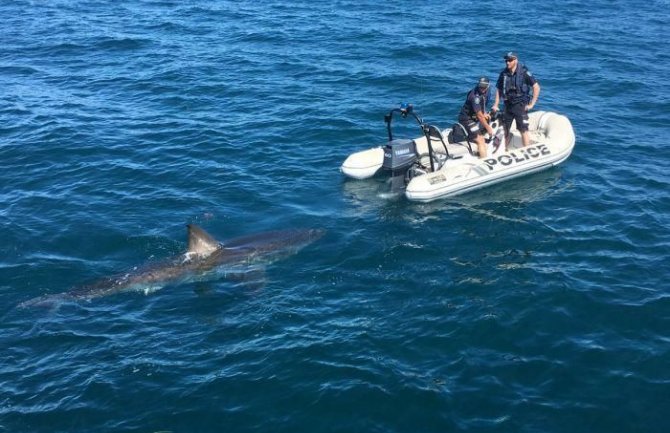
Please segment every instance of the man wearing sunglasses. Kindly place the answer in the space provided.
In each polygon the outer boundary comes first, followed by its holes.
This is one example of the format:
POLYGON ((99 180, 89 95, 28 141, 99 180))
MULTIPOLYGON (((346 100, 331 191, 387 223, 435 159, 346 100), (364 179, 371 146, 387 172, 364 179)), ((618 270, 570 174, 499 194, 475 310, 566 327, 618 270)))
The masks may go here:
POLYGON ((516 120, 516 127, 521 132, 522 142, 524 147, 530 145, 530 136, 528 130, 528 116, 527 112, 535 106, 540 93, 540 85, 525 65, 520 65, 518 61, 518 55, 514 52, 507 52, 504 57, 506 68, 501 71, 496 86, 497 89, 492 110, 497 112, 500 99, 504 99, 503 124, 505 129, 506 141, 509 145, 511 123, 516 120))
POLYGON ((491 118, 486 112, 486 107, 488 95, 489 81, 488 77, 482 77, 478 80, 478 84, 466 95, 466 100, 459 114, 458 122, 466 128, 468 135, 468 140, 476 142, 478 149, 479 158, 486 158, 487 154, 486 145, 483 135, 484 130, 493 136, 493 131, 488 122, 491 118))

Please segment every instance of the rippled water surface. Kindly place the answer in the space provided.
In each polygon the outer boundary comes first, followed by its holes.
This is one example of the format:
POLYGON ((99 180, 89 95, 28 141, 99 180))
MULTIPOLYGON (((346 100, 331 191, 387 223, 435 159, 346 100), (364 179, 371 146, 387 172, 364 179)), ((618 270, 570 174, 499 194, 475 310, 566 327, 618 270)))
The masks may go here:
POLYGON ((13 0, 0 3, 0 294, 1 298, 0 431, 15 432, 301 432, 670 432, 670 197, 669 99, 664 91, 670 64, 665 1, 593 2, 499 1, 492 5, 468 2, 274 1, 149 1, 90 2, 13 0), (507 50, 516 50, 543 86, 538 109, 560 112, 571 118, 578 141, 571 158, 558 168, 452 199, 419 204, 386 194, 382 180, 346 181, 337 169, 348 153, 384 142, 383 114, 401 102, 413 102, 425 120, 445 127, 454 122, 465 95, 480 74, 496 79, 507 50), (156 291, 129 292, 41 308, 16 308, 31 298, 59 293, 183 253, 188 223, 196 223, 221 240, 264 231, 307 228, 326 229, 325 236, 282 260, 242 267, 243 277, 175 283, 156 291))

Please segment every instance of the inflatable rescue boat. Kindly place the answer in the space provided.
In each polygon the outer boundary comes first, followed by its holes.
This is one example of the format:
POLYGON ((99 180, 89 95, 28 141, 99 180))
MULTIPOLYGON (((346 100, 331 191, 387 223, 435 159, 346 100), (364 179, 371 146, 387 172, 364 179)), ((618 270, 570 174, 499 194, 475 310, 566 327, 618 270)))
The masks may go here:
POLYGON ((388 142, 381 146, 353 153, 342 163, 341 170, 346 176, 356 179, 366 179, 377 175, 389 177, 392 191, 403 192, 408 199, 416 201, 428 201, 461 194, 489 186, 504 181, 544 170, 561 163, 569 157, 575 144, 575 137, 571 123, 567 117, 553 112, 538 111, 529 113, 529 130, 531 141, 529 146, 523 147, 520 133, 513 124, 509 135, 510 141, 506 141, 500 113, 491 123, 494 133, 492 137, 485 136, 487 143, 487 156, 479 159, 476 143, 468 142, 465 128, 457 122, 451 129, 442 130, 426 123, 415 113, 411 104, 404 104, 399 108, 392 109, 385 117, 388 134, 388 142), (415 139, 394 139, 391 126, 394 114, 400 114, 403 118, 414 117, 423 134, 415 139))

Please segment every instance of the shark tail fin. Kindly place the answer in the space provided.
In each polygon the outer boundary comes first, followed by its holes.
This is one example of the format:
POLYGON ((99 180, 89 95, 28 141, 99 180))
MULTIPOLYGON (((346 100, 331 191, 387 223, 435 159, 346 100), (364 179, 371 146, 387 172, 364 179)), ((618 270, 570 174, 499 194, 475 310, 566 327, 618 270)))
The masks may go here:
POLYGON ((188 254, 195 254, 201 256, 207 256, 220 248, 220 243, 200 227, 194 224, 187 224, 188 232, 188 254))

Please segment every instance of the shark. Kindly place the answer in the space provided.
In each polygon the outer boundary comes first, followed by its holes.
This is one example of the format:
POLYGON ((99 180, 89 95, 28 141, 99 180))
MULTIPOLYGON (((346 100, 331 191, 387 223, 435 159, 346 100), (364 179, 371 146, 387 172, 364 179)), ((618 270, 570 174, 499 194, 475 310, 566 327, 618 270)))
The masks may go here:
POLYGON ((78 287, 66 292, 44 295, 30 299, 19 304, 19 308, 46 306, 51 307, 67 302, 89 301, 93 299, 131 291, 150 293, 166 286, 231 278, 244 279, 247 273, 256 274, 263 266, 296 253, 303 248, 321 238, 326 231, 319 229, 295 229, 258 233, 236 238, 223 242, 219 242, 202 228, 194 224, 187 224, 188 242, 187 251, 182 255, 156 263, 140 267, 78 287))

